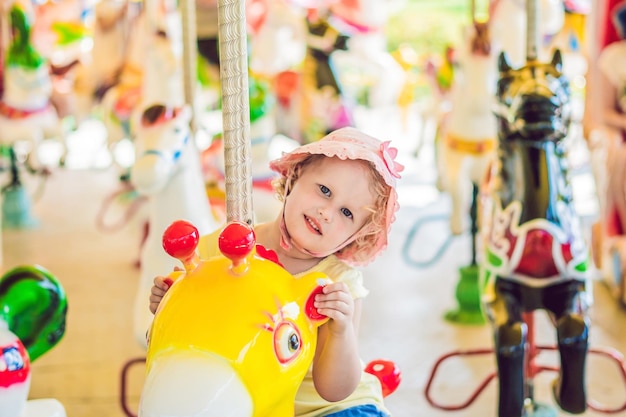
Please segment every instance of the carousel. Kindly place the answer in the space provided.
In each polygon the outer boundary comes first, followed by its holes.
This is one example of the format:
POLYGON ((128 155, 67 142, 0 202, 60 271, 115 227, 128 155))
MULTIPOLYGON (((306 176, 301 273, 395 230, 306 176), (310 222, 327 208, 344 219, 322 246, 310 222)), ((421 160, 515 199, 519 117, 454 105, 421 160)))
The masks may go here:
MULTIPOLYGON (((626 113, 626 0, 389 0, 0 0, 0 172, 5 179, 1 189, 0 288, 0 417, 210 417, 347 417, 351 411, 377 417, 451 416, 546 417, 620 415, 626 412, 626 339, 620 322, 626 321, 626 196, 624 189, 626 113), (345 269, 293 271, 279 261, 288 249, 326 260, 293 242, 286 227, 286 198, 306 165, 286 184, 274 168, 277 159, 345 128, 355 128, 381 141, 381 162, 393 176, 400 210, 384 209, 391 218, 381 256, 358 265, 344 260, 340 246, 336 261, 360 278, 348 294, 360 300, 353 321, 354 352, 367 392, 360 385, 341 399, 327 400, 315 383, 317 358, 332 347, 327 335, 341 322, 320 312, 316 301, 345 269), (282 216, 280 247, 268 248, 258 228, 282 216), (323 406, 304 400, 320 396, 323 406)), ((320 226, 304 214, 310 228, 322 235, 320 226)))

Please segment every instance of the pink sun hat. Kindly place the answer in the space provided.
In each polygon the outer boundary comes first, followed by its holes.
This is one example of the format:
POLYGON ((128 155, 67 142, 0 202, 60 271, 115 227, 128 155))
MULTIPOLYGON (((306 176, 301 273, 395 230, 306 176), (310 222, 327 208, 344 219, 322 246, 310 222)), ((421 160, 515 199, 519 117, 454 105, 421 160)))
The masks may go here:
POLYGON ((390 141, 383 142, 352 127, 345 127, 332 132, 318 141, 301 146, 290 152, 284 154, 279 158, 269 162, 270 168, 281 175, 285 176, 291 167, 304 160, 310 154, 320 154, 341 159, 362 160, 371 162, 386 183, 390 187, 384 221, 385 229, 380 231, 375 239, 375 244, 364 248, 357 248, 350 244, 338 252, 336 257, 354 265, 365 265, 371 261, 387 247, 388 243, 387 236, 399 207, 396 189, 396 182, 405 167, 394 160, 399 152, 396 148, 390 146, 390 141))

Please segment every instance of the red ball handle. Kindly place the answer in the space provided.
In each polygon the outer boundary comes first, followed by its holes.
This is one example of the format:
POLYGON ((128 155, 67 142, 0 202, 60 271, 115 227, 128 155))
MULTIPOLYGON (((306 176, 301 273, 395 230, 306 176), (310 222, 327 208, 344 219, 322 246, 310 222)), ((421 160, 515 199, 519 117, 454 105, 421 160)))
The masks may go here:
POLYGON ((221 253, 232 261, 234 265, 238 265, 242 260, 252 252, 256 242, 256 237, 253 228, 244 222, 234 221, 228 224, 220 234, 218 241, 218 245, 221 253))
POLYGON ((401 373, 398 367, 393 361, 382 359, 376 359, 367 364, 364 371, 377 377, 381 384, 383 396, 384 398, 394 392, 398 387, 401 381, 401 373))
POLYGON ((184 263, 194 256, 196 248, 198 245, 200 236, 197 228, 189 222, 184 220, 177 220, 170 225, 163 233, 162 244, 164 249, 168 254, 184 263))

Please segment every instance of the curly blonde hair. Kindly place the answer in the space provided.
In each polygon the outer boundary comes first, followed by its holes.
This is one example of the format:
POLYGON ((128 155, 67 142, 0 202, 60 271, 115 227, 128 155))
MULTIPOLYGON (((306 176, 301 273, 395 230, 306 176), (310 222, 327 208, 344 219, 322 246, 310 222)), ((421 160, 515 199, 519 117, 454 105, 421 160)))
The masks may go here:
MULTIPOLYGON (((363 249, 368 248, 376 244, 378 237, 380 233, 387 233, 385 222, 385 217, 389 196, 392 191, 391 187, 386 184, 382 176, 371 162, 364 160, 358 160, 369 167, 370 177, 370 189, 375 197, 373 206, 367 208, 371 215, 361 229, 365 233, 359 233, 358 238, 337 253, 350 249, 358 253, 363 249)), ((272 184, 279 200, 283 202, 297 180, 302 174, 306 168, 329 156, 321 154, 309 154, 305 158, 289 167, 286 173, 273 180, 272 184)))

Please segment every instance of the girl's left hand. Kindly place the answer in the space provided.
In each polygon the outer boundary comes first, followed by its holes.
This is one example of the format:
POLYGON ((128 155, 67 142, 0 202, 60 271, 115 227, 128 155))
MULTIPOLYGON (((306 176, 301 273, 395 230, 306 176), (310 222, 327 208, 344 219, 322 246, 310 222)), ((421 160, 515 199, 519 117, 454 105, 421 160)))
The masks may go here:
POLYGON ((331 319, 328 324, 331 333, 338 334, 344 333, 346 329, 351 328, 354 314, 354 302, 346 284, 341 282, 325 285, 322 293, 316 295, 314 306, 315 306, 319 313, 325 315, 331 319))

